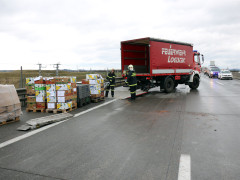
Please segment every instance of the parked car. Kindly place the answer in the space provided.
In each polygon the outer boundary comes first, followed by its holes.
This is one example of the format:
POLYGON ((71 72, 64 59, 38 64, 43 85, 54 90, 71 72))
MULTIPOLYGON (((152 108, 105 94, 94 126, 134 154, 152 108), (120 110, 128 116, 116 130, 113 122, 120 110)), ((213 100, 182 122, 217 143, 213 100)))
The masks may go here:
POLYGON ((218 77, 218 75, 220 71, 221 70, 217 67, 210 67, 208 71, 208 74, 209 78, 218 77))
POLYGON ((220 73, 218 74, 218 78, 222 80, 223 79, 228 79, 232 80, 233 79, 233 75, 232 74, 229 70, 224 70, 220 71, 220 73))

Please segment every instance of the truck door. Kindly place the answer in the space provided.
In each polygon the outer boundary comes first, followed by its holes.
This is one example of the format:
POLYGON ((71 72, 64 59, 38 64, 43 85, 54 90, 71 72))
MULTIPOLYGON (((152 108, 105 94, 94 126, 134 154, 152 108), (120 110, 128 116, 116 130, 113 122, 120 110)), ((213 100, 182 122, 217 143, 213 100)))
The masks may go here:
POLYGON ((199 53, 194 53, 194 59, 195 65, 194 70, 201 72, 201 68, 200 55, 199 53))

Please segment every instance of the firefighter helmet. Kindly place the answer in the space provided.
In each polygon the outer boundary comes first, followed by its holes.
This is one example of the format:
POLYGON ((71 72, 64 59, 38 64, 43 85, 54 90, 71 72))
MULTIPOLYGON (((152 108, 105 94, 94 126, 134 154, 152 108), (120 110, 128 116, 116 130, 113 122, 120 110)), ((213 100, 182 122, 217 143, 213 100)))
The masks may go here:
POLYGON ((128 67, 129 70, 133 70, 133 65, 131 63, 128 67))

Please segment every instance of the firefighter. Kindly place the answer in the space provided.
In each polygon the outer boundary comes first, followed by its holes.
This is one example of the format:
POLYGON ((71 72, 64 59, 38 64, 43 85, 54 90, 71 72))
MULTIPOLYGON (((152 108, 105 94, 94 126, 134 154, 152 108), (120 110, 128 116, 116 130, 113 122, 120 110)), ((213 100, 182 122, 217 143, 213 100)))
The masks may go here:
POLYGON ((130 64, 128 67, 129 70, 127 74, 127 82, 130 88, 131 100, 135 100, 136 96, 136 91, 137 83, 136 74, 133 68, 133 65, 130 64))
POLYGON ((111 93, 112 97, 114 97, 114 93, 115 81, 115 76, 114 69, 112 69, 111 73, 110 71, 106 79, 110 82, 109 83, 107 87, 105 97, 108 97, 109 90, 111 89, 111 93))

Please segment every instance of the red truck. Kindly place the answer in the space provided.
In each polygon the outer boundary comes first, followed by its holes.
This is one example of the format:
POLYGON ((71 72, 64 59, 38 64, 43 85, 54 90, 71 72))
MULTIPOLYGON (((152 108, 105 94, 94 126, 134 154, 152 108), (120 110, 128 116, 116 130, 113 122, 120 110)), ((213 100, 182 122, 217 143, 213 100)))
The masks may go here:
POLYGON ((126 75, 126 71, 128 70, 128 65, 132 64, 136 73, 137 79, 137 83, 138 87, 147 92, 152 87, 160 86, 160 89, 164 89, 167 93, 171 92, 176 88, 178 84, 184 84, 189 85, 189 87, 193 89, 197 89, 200 83, 200 79, 201 61, 204 62, 204 56, 198 52, 193 50, 193 45, 188 43, 187 43, 147 37, 145 38, 123 41, 121 43, 121 63, 123 76, 126 75))

